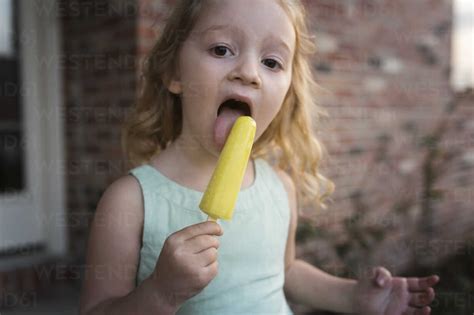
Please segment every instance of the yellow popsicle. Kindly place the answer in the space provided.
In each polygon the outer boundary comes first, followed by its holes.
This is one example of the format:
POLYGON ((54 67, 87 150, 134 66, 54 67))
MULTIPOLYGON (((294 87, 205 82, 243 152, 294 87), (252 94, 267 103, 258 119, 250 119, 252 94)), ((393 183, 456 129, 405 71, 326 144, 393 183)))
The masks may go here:
POLYGON ((256 122, 249 116, 240 116, 236 121, 233 126, 222 150, 215 169, 205 192, 199 206, 202 211, 208 214, 209 218, 215 221, 218 219, 230 220, 232 218, 237 197, 241 187, 244 175, 250 155, 256 131, 256 122))

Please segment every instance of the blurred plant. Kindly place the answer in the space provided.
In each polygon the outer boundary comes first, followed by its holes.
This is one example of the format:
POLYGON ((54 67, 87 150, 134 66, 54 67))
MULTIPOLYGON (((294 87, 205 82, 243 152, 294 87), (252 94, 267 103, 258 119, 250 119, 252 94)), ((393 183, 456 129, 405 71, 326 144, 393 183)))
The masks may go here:
MULTIPOLYGON (((419 170, 422 180, 421 194, 417 195, 414 189, 404 194, 397 195, 389 207, 390 213, 397 220, 380 220, 375 224, 367 224, 365 219, 373 212, 362 191, 354 191, 350 198, 353 210, 350 216, 344 219, 342 223, 346 236, 342 239, 338 232, 334 232, 328 229, 316 228, 315 223, 307 219, 303 219, 297 230, 297 241, 302 243, 309 239, 321 239, 330 242, 345 268, 341 276, 353 276, 355 266, 365 266, 370 263, 372 249, 386 239, 388 231, 392 232, 396 229, 395 222, 406 227, 414 224, 418 227, 415 231, 417 240, 421 240, 420 244, 430 244, 422 240, 428 240, 432 237, 433 229, 433 220, 436 210, 435 202, 441 200, 445 192, 436 188, 437 181, 445 174, 454 158, 459 156, 463 148, 451 148, 447 151, 442 145, 443 137, 447 134, 452 114, 455 113, 463 99, 473 93, 471 90, 464 93, 454 95, 445 107, 443 113, 431 132, 421 137, 415 137, 415 147, 419 149, 424 157, 419 170), (414 213, 417 207, 421 210, 418 214, 414 213), (412 219, 414 215, 419 216, 414 220, 412 219)), ((391 158, 387 158, 388 147, 390 143, 390 136, 382 135, 379 139, 379 144, 371 159, 374 169, 379 163, 387 166, 406 183, 406 187, 410 187, 413 178, 402 174, 391 158)), ((357 186, 364 188, 371 177, 371 168, 369 168, 357 186)), ((415 259, 415 267, 420 267, 415 259)))

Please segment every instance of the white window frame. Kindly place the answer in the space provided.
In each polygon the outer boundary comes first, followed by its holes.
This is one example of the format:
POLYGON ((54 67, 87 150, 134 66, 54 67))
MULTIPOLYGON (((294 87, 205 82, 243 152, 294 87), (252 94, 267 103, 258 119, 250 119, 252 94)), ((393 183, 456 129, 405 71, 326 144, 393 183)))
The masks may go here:
POLYGON ((25 146, 25 172, 27 185, 38 188, 32 190, 33 200, 41 205, 39 215, 42 221, 43 237, 46 247, 45 251, 29 255, 22 255, 0 258, 0 271, 6 271, 34 265, 46 261, 65 258, 67 254, 68 241, 65 176, 63 109, 65 105, 62 98, 63 86, 61 63, 61 43, 60 18, 56 0, 19 0, 19 27, 21 36, 20 43, 20 63, 21 83, 25 88, 25 93, 21 93, 23 105, 23 130, 27 140, 31 144, 25 146))

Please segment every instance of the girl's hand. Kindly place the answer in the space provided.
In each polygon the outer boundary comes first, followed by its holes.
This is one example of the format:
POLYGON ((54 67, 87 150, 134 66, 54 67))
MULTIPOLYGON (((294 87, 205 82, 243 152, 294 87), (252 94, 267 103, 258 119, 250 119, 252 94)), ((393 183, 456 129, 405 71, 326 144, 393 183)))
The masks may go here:
POLYGON ((218 271, 217 252, 219 245, 219 239, 213 235, 219 236, 223 234, 222 228, 215 222, 207 221, 202 223, 189 226, 170 235, 166 240, 157 262, 152 276, 152 280, 159 296, 169 305, 175 307, 179 306, 187 300, 200 292, 216 276, 218 271))
POLYGON ((439 277, 435 275, 422 278, 416 278, 392 277, 389 271, 381 266, 373 269, 370 277, 359 280, 355 288, 354 303, 354 308, 359 314, 374 315, 427 315, 431 313, 431 309, 428 305, 434 300, 435 295, 433 287, 439 281, 439 277))

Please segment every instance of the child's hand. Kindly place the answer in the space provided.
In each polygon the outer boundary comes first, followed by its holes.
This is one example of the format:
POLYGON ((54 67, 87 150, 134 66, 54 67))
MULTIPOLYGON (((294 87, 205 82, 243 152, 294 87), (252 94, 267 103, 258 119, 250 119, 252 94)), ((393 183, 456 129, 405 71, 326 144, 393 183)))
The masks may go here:
POLYGON ((153 273, 152 280, 156 287, 159 295, 171 306, 179 306, 187 300, 200 292, 216 276, 218 271, 217 250, 219 246, 219 242, 218 238, 212 235, 223 235, 222 228, 215 222, 208 221, 201 223, 189 226, 172 234, 166 239, 153 273))
POLYGON ((372 271, 372 276, 358 281, 355 291, 354 302, 354 307, 358 314, 375 315, 426 315, 431 313, 431 309, 428 305, 434 300, 435 293, 432 287, 439 281, 439 277, 435 275, 422 278, 416 278, 392 277, 389 271, 382 267, 377 267, 372 271))

